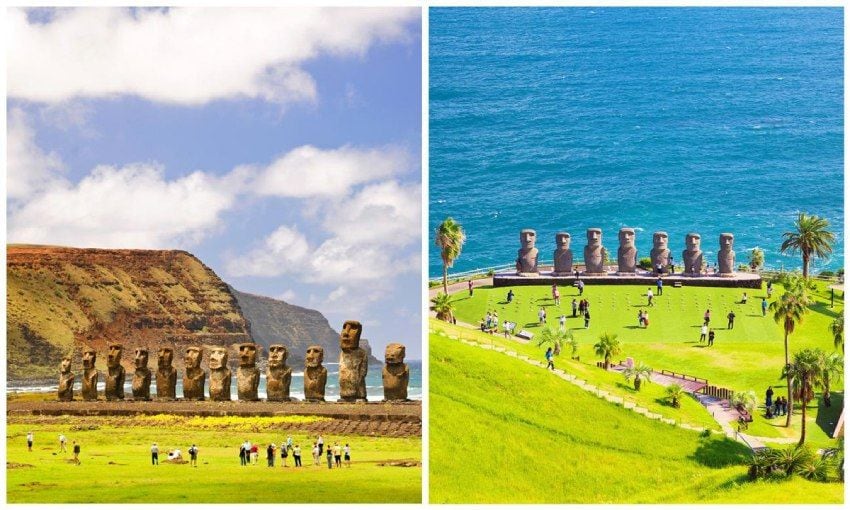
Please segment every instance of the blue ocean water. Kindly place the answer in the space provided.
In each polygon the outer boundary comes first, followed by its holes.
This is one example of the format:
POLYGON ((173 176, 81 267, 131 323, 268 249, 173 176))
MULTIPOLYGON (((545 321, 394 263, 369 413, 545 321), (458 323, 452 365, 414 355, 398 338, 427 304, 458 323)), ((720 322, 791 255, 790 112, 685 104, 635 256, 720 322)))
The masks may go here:
POLYGON ((605 245, 615 254, 619 227, 636 227, 639 256, 648 256, 654 230, 667 230, 673 255, 680 261, 686 232, 700 232, 709 265, 715 260, 720 232, 734 232, 737 261, 745 264, 750 248, 763 248, 768 267, 800 268, 799 256, 780 255, 781 234, 791 228, 798 210, 826 217, 839 238, 832 259, 815 263, 815 270, 843 267, 843 14, 840 8, 436 8, 430 10, 430 276, 441 275, 440 251, 434 246, 433 230, 448 215, 462 223, 469 237, 453 272, 514 262, 520 228, 536 228, 542 259, 551 259, 557 230, 572 232, 574 253, 581 254, 587 227, 602 227, 605 245))

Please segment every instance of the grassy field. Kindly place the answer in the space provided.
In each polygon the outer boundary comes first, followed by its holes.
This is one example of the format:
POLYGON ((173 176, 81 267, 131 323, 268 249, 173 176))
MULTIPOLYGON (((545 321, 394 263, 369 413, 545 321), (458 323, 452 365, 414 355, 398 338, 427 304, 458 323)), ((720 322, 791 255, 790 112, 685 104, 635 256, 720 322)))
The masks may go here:
POLYGON ((382 462, 406 459, 421 461, 421 438, 324 437, 325 445, 350 443, 352 450, 352 468, 327 470, 326 463, 314 468, 309 450, 316 435, 297 430, 299 426, 317 419, 308 417, 193 418, 159 415, 150 417, 114 418, 65 417, 55 419, 14 417, 7 427, 7 503, 274 503, 291 502, 314 503, 371 503, 416 503, 421 501, 421 467, 378 466, 382 462), (278 457, 274 469, 266 467, 265 446, 272 442, 279 445, 288 435, 302 445, 304 468, 281 468, 278 457), (162 462, 168 449, 180 448, 188 461, 187 449, 193 442, 199 446, 199 468, 162 462), (258 466, 240 467, 238 446, 247 439, 262 446, 258 466), (69 449, 74 439, 82 445, 81 466, 70 463, 71 454, 57 454, 59 432, 67 436, 69 449), (160 446, 160 466, 151 466, 149 448, 154 441, 160 446), (27 452, 25 436, 30 429, 36 435, 33 452, 27 452))
POLYGON ((499 353, 480 350, 436 334, 430 334, 430 467, 429 490, 431 503, 672 503, 676 502, 751 503, 842 503, 844 484, 808 482, 797 477, 781 482, 747 482, 744 463, 749 454, 744 446, 715 433, 709 437, 641 417, 583 391, 545 371, 499 353))

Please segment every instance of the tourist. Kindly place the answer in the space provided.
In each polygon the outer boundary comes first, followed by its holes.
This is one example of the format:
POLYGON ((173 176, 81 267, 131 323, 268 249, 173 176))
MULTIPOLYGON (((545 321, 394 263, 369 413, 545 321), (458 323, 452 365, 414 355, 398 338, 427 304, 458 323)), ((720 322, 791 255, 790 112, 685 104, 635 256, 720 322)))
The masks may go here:
POLYGON ((782 415, 786 415, 788 412, 788 402, 786 396, 781 396, 782 402, 781 407, 782 415))
POLYGON ((507 296, 507 303, 511 303, 514 295, 512 289, 509 289, 507 296))
MULTIPOLYGON (((660 297, 663 293, 663 283, 661 278, 659 277, 656 282, 657 292, 657 293, 660 297)), ((659 272, 660 274, 660 269, 661 267, 659 264, 659 272)))
POLYGON ((582 316, 584 316, 585 308, 585 300, 583 299, 579 302, 578 306, 579 314, 582 316))
POLYGON ((701 332, 699 341, 700 343, 704 342, 707 338, 708 328, 706 324, 701 325, 701 332))
POLYGON ((544 308, 542 306, 538 312, 539 323, 541 324, 545 324, 545 317, 546 313, 544 308))
POLYGON ((493 314, 492 324, 492 328, 494 333, 497 332, 499 321, 498 313, 494 311, 493 314))
POLYGON ((346 464, 346 466, 350 468, 350 447, 348 443, 346 443, 344 449, 344 460, 346 464))
POLYGON ((578 282, 578 287, 580 297, 582 295, 583 295, 584 286, 584 282, 580 280, 578 282))
POLYGON ((503 334, 505 338, 508 338, 509 336, 509 321, 505 320, 503 323, 503 334))
POLYGON ((272 443, 268 445, 267 450, 267 462, 268 466, 266 467, 274 467, 274 463, 276 446, 274 443, 272 443))
POLYGON ((545 358, 547 362, 547 369, 551 369, 554 370, 553 355, 553 351, 551 347, 549 347, 546 352, 545 354, 545 358))
POLYGON ((468 282, 468 286, 469 296, 472 297, 473 295, 473 282, 471 278, 470 278, 468 282))
POLYGON ((771 297, 773 289, 772 286, 772 282, 768 282, 767 287, 767 297, 768 299, 771 297))
POLYGON ((301 458, 301 450, 300 446, 296 444, 293 449, 293 453, 294 463, 295 467, 302 467, 301 458))
POLYGON ((705 325, 709 325, 710 321, 710 311, 708 308, 704 314, 704 323, 705 325))
POLYGON ((647 298, 648 302, 647 301, 647 306, 651 307, 654 306, 653 303, 653 294, 650 287, 648 289, 646 294, 647 298))
POLYGON ((490 329, 491 325, 491 320, 492 318, 490 313, 489 310, 488 310, 485 316, 485 329, 488 330, 490 329))
POLYGON ((194 443, 188 450, 188 452, 190 456, 190 465, 194 467, 197 467, 197 461, 198 449, 197 447, 194 443))
POLYGON ((645 311, 643 315, 643 318, 644 328, 648 328, 649 324, 649 320, 648 311, 645 311))
POLYGON ((159 451, 157 443, 153 443, 150 450, 151 452, 151 457, 152 465, 158 465, 158 455, 159 451))
POLYGON ((79 456, 81 452, 81 448, 79 444, 75 441, 73 441, 73 453, 74 457, 73 458, 74 462, 78 465, 80 464, 79 456))
POLYGON ((561 332, 565 332, 566 330, 565 326, 566 322, 566 315, 562 314, 559 318, 559 331, 561 332))
POLYGON ((766 316, 766 314, 768 307, 768 303, 766 298, 763 298, 762 300, 761 307, 763 316, 766 316))
POLYGON ((553 284, 552 287, 552 294, 553 300, 555 305, 558 306, 560 305, 560 293, 557 287, 557 284, 553 284))
POLYGON ((317 443, 313 443, 313 446, 311 452, 313 460, 313 465, 314 467, 318 467, 320 455, 319 457, 319 451, 317 443))
POLYGON ((672 255, 669 259, 669 270, 671 275, 675 274, 675 267, 673 258, 672 255))
POLYGON ((328 469, 332 469, 333 465, 333 456, 331 448, 326 449, 326 458, 328 469))
POLYGON ((580 273, 578 269, 577 269, 574 271, 576 282, 580 281, 580 273))
POLYGON ((746 292, 744 292, 741 299, 741 304, 747 304, 748 298, 748 296, 746 292))
POLYGON ((287 467, 287 460, 289 447, 285 445, 282 445, 280 451, 281 449, 281 467, 283 468, 287 467))
POLYGON ((572 316, 575 318, 577 315, 577 310, 578 306, 576 301, 577 300, 573 299, 571 304, 572 310, 572 316))
POLYGON ((638 317, 639 327, 643 327, 643 319, 644 321, 643 314, 643 310, 639 310, 638 315, 638 317))
POLYGON ((288 436, 286 441, 286 445, 287 449, 292 450, 293 448, 293 441, 291 437, 292 436, 288 436))
POLYGON ((251 461, 253 465, 257 465, 258 462, 259 448, 257 444, 252 444, 250 448, 250 451, 251 461))
POLYGON ((32 452, 32 447, 34 440, 34 436, 33 432, 29 431, 26 436, 27 445, 28 447, 28 451, 32 452))
POLYGON ((335 462, 336 467, 339 468, 341 467, 342 450, 339 444, 335 442, 333 447, 333 451, 335 462))
POLYGON ((250 446, 246 446, 247 440, 240 445, 240 450, 239 454, 240 458, 240 465, 245 467, 248 463, 248 459, 250 452, 250 446))
POLYGON ((770 408, 772 406, 773 400, 773 396, 774 392, 772 389, 772 387, 768 387, 766 391, 765 398, 766 408, 770 408))
POLYGON ((709 331, 708 340, 708 346, 712 346, 714 345, 715 333, 713 329, 709 331))
POLYGON ((727 329, 733 329, 734 325, 734 320, 736 316, 734 312, 735 311, 730 311, 728 315, 727 316, 728 320, 727 329))
POLYGON ((67 453, 66 446, 66 439, 65 435, 60 433, 59 436, 59 441, 60 445, 59 452, 63 452, 67 453))
MULTIPOLYGON (((319 455, 321 455, 324 449, 324 442, 323 438, 320 434, 317 438, 317 444, 319 451, 319 455)), ((497 320, 497 316, 493 322, 494 325, 498 324, 497 320)))
POLYGON ((590 315, 589 311, 586 311, 584 316, 585 320, 584 321, 584 325, 585 329, 589 328, 590 320, 590 315))
POLYGON ((170 460, 169 461, 178 459, 182 460, 182 453, 180 449, 179 448, 171 451, 167 452, 167 460, 170 460))

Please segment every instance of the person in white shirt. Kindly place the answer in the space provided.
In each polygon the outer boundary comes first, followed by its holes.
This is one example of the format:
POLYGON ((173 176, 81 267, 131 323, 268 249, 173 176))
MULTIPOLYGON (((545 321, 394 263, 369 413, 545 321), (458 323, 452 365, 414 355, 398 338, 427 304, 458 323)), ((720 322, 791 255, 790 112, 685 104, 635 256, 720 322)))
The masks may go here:
POLYGON ((706 340, 708 331, 708 326, 704 323, 701 328, 701 332, 699 341, 701 343, 706 340))

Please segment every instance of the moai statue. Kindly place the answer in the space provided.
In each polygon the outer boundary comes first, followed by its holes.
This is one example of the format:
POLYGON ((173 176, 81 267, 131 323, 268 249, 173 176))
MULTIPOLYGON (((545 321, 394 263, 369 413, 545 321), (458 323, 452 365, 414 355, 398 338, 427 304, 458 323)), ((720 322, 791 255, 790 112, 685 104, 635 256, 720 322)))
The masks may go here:
POLYGON ((121 359, 123 352, 123 345, 119 344, 109 344, 107 355, 107 373, 105 383, 105 396, 106 400, 124 400, 124 395, 125 370, 121 363, 121 359))
POLYGON ((637 267, 637 251, 635 245, 635 230, 632 228, 624 228, 620 228, 618 236, 620 245, 618 249, 618 273, 635 274, 637 267))
POLYGON ((535 246, 536 238, 536 231, 532 229, 523 229, 520 233, 520 241, 522 247, 518 250, 518 254, 516 262, 516 266, 517 274, 521 276, 531 276, 539 274, 538 267, 538 250, 535 246))
POLYGON ((156 374, 156 378, 157 398, 165 400, 176 400, 176 391, 177 371, 172 365, 174 352, 172 348, 168 347, 163 347, 158 350, 158 366, 156 374))
POLYGON ((97 392, 98 372, 95 366, 97 354, 95 350, 91 348, 86 348, 83 352, 82 356, 83 368, 84 368, 82 386, 82 396, 84 400, 89 401, 97 400, 97 392))
POLYGON ((388 401, 400 401, 407 400, 409 377, 409 367, 404 363, 405 351, 405 346, 398 343, 391 343, 387 345, 385 352, 385 365, 382 372, 384 395, 384 399, 388 401))
POLYGON ((690 233, 686 235, 686 248, 683 252, 682 258, 684 265, 684 273, 690 275, 699 275, 703 265, 703 253, 701 249, 701 236, 696 233, 690 233))
POLYGON ((305 358, 304 385, 305 400, 310 401, 324 401, 325 392, 325 388, 327 380, 327 369, 322 366, 324 352, 322 347, 317 345, 308 346, 305 358))
POLYGON ((205 397, 204 392, 206 374, 201 365, 203 354, 202 350, 198 347, 187 347, 184 360, 185 370, 183 380, 183 398, 187 400, 204 400, 205 397))
POLYGON ((267 401, 290 401, 290 389, 292 369, 286 365, 288 354, 286 347, 281 344, 273 344, 269 346, 269 354, 267 372, 267 401))
POLYGON ((144 348, 136 348, 134 358, 135 370, 132 382, 132 391, 134 399, 141 400, 150 400, 151 371, 148 367, 149 355, 148 349, 144 348))
POLYGON ((568 275, 572 274, 573 255, 570 248, 571 240, 570 234, 565 232, 559 232, 555 235, 556 249, 553 254, 554 264, 554 275, 568 275))
POLYGON ((254 401, 259 400, 258 393, 258 389, 260 378, 260 372, 256 365, 257 351, 257 346, 253 343, 243 343, 238 346, 240 359, 240 365, 237 371, 237 394, 239 400, 250 401, 254 401))
POLYGON ((720 236, 720 249, 718 253, 718 275, 725 277, 729 277, 734 276, 735 270, 735 252, 733 251, 734 235, 730 233, 722 233, 720 236))
POLYGON ((64 357, 60 364, 60 373, 58 389, 58 397, 60 401, 73 401, 73 385, 75 377, 71 370, 71 361, 70 357, 64 357))
POLYGON ((585 274, 590 274, 605 275, 604 263, 605 263, 603 251, 602 238, 602 230, 599 228, 588 228, 586 232, 587 240, 587 244, 584 249, 585 274))
POLYGON ((668 248, 668 233, 661 231, 653 233, 653 248, 650 253, 650 257, 652 265, 652 270, 655 272, 660 265, 662 273, 667 273, 670 262, 670 251, 668 248))
POLYGON ((222 347, 215 347, 211 350, 209 358, 210 378, 210 388, 209 386, 210 399, 214 401, 231 401, 231 372, 228 366, 228 357, 227 350, 222 347))
POLYGON ((366 385, 365 381, 368 368, 368 361, 366 352, 359 345, 362 328, 361 323, 356 321, 345 321, 340 336, 340 343, 341 351, 339 365, 339 378, 340 400, 348 402, 359 401, 366 401, 366 385))

